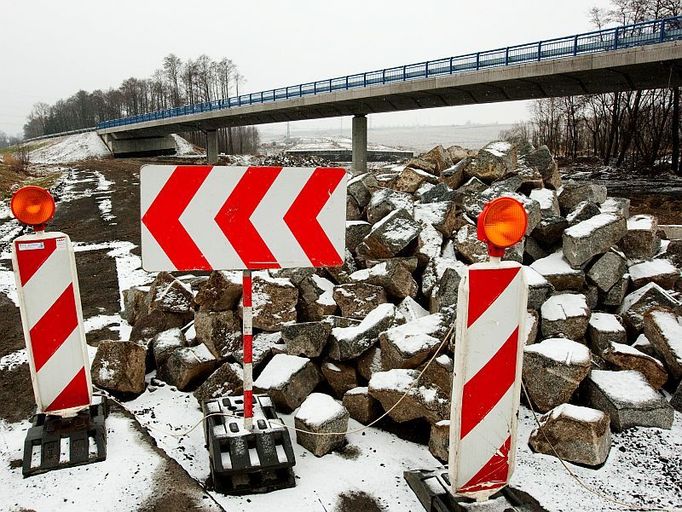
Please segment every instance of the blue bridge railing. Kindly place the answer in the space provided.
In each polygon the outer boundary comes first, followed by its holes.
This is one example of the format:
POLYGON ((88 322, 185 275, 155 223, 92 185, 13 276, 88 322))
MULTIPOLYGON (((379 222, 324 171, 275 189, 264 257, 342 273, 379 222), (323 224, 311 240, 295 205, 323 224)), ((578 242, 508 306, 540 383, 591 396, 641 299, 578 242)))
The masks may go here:
POLYGON ((99 123, 96 129, 102 129, 231 108, 328 93, 343 90, 354 89, 470 71, 537 61, 543 61, 616 50, 630 47, 655 44, 682 39, 682 16, 676 16, 580 34, 435 60, 361 73, 264 91, 122 118, 99 123))

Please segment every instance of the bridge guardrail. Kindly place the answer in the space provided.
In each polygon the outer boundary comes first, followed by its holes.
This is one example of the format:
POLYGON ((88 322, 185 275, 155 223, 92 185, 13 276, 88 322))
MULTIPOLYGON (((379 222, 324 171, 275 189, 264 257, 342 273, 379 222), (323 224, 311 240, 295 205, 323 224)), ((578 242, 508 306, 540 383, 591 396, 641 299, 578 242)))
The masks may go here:
POLYGON ((216 100, 100 122, 96 129, 102 129, 217 110, 289 99, 385 84, 398 81, 406 81, 462 72, 513 65, 530 62, 550 60, 653 44, 682 39, 682 15, 547 40, 523 44, 452 57, 355 74, 216 100))

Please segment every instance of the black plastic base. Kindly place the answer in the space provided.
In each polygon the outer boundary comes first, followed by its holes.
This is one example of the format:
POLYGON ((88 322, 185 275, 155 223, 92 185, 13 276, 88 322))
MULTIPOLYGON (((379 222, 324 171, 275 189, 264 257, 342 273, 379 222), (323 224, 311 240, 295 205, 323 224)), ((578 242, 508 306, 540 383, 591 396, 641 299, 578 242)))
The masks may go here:
POLYGON ((215 490, 224 494, 239 495, 270 492, 276 490, 295 486, 295 479, 293 471, 295 460, 289 433, 281 423, 268 396, 254 396, 253 430, 245 430, 243 426, 243 397, 223 397, 203 402, 205 436, 209 452, 211 474, 215 490))
POLYGON ((538 502, 525 492, 508 487, 491 496, 489 500, 478 502, 462 497, 453 497, 448 490, 449 482, 447 467, 442 467, 436 470, 413 470, 404 472, 404 477, 410 487, 416 495, 422 505, 427 512, 464 512, 468 511, 493 512, 500 512, 509 510, 531 512, 545 512, 538 502))
POLYGON ((105 419, 108 413, 106 400, 103 396, 101 402, 82 410, 74 417, 64 418, 60 416, 41 414, 36 415, 33 420, 33 425, 28 431, 24 446, 22 474, 26 477, 46 472, 52 470, 92 463, 106 460, 106 432, 105 419))

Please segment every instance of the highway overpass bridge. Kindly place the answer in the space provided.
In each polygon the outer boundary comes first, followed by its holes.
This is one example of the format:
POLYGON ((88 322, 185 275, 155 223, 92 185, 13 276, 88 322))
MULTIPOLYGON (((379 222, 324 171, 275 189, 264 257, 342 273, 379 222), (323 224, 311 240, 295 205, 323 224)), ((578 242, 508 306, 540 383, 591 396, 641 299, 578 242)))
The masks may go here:
POLYGON ((207 134, 207 155, 210 163, 217 162, 217 128, 352 115, 353 172, 366 170, 367 134, 366 114, 450 106, 668 87, 682 85, 682 16, 680 16, 463 55, 351 75, 248 94, 103 122, 96 129, 116 156, 174 148, 169 133, 200 130, 207 134))

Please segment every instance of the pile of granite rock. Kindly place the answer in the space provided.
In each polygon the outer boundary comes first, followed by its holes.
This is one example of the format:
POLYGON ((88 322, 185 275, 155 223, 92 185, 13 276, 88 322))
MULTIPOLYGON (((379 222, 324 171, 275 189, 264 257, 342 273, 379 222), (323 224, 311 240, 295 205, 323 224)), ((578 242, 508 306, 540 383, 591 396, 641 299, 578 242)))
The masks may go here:
MULTIPOLYGON (((497 141, 476 152, 439 146, 411 161, 353 177, 348 184, 345 264, 341 268, 263 270, 253 273, 254 370, 256 391, 269 394, 280 412, 295 412, 296 425, 308 431, 345 432, 350 418, 367 425, 389 410, 392 421, 430 429, 430 449, 437 458, 446 460, 453 358, 452 342, 443 342, 455 319, 459 284, 468 264, 487 260, 487 247, 476 238, 476 220, 487 201, 504 195, 518 199, 528 212, 527 238, 506 251, 505 259, 523 262, 529 287, 523 377, 532 407, 544 414, 529 443, 533 449, 587 465, 601 465, 609 454, 610 433, 635 426, 671 428, 675 408, 682 411, 682 308, 679 301, 682 241, 667 241, 654 216, 629 214, 629 200, 608 197, 605 186, 562 181, 556 162, 547 148, 497 141), (420 381, 416 382, 426 363, 433 358, 420 381)), ((241 273, 215 272, 203 277, 158 274, 150 285, 124 291, 126 320, 133 326, 130 340, 101 341, 92 369, 95 385, 121 395, 134 396, 164 382, 201 400, 242 392, 241 273), (148 386, 144 376, 154 370, 155 377, 148 386)), ((345 437, 298 434, 298 441, 319 456, 343 444, 345 437)))

